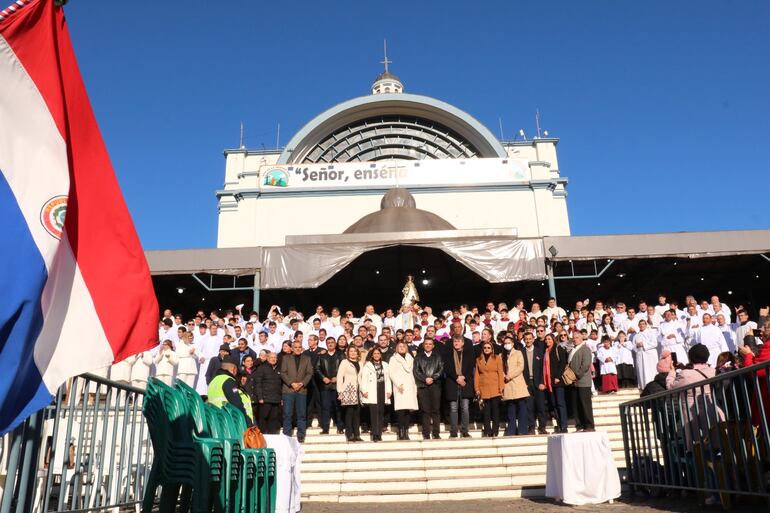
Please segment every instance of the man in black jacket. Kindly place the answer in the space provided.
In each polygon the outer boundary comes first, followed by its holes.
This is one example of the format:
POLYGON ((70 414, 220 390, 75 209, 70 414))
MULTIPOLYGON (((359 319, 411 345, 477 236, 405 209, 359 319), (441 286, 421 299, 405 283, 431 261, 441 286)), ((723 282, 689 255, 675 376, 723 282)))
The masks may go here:
POLYGON ((249 347, 246 338, 242 338, 237 341, 237 347, 231 351, 230 356, 230 361, 234 364, 239 368, 242 366, 243 359, 247 356, 252 356, 255 366, 259 360, 258 356, 254 350, 249 347))
POLYGON ((254 386, 255 397, 258 404, 258 424, 262 432, 266 434, 278 434, 280 426, 281 395, 282 383, 280 372, 277 366, 277 357, 276 353, 272 352, 267 355, 267 361, 255 369, 254 386))
POLYGON ((207 369, 205 378, 207 384, 210 383, 220 368, 222 363, 229 360, 230 354, 230 349, 229 344, 224 344, 220 345, 218 357, 214 358, 211 360, 207 369))
MULTIPOLYGON (((316 414, 320 422, 321 413, 321 409, 319 387, 315 375, 308 385, 307 390, 307 415, 308 423, 312 423, 312 417, 316 414)), ((312 369, 316 368, 321 355, 327 352, 320 344, 322 339, 312 333, 307 339, 308 348, 303 354, 307 355, 311 361, 312 369)), ((322 328, 321 333, 325 332, 322 328)))
POLYGON ((421 414, 423 439, 430 439, 432 433, 433 439, 439 439, 440 423, 441 381, 444 369, 442 356, 435 349, 433 340, 429 339, 423 342, 423 351, 416 354, 414 361, 413 372, 417 386, 418 401, 421 414))
POLYGON ((319 355, 315 369, 316 382, 320 395, 321 413, 320 418, 321 434, 328 434, 330 429, 331 419, 333 418, 338 434, 344 433, 344 424, 342 416, 342 409, 337 399, 336 378, 339 365, 343 358, 342 352, 337 350, 336 345, 336 340, 332 337, 328 337, 326 340, 327 353, 319 355))
POLYGON ((449 403, 450 421, 450 438, 456 438, 458 434, 458 412, 460 419, 460 433, 463 438, 469 438, 469 405, 474 396, 474 379, 475 363, 474 350, 470 344, 466 344, 463 335, 455 336, 446 344, 451 347, 444 353, 444 361, 445 379, 444 383, 445 397, 449 403))
POLYGON ((529 434, 535 434, 535 420, 537 417, 537 425, 539 434, 546 434, 545 390, 545 386, 543 377, 544 349, 535 344, 535 339, 533 333, 529 332, 524 335, 525 347, 521 349, 524 361, 524 370, 523 375, 527 384, 529 395, 527 399, 527 403, 530 425, 528 430, 529 434))

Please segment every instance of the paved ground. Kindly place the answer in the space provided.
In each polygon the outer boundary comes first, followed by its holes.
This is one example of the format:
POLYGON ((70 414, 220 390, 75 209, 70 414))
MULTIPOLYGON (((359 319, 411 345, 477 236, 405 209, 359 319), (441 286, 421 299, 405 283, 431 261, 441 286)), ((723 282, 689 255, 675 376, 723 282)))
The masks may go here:
MULTIPOLYGON (((407 503, 353 504, 305 503, 300 513, 455 513, 558 513, 581 512, 618 513, 658 513, 663 512, 692 513, 723 512, 720 506, 702 506, 692 495, 689 499, 670 498, 650 500, 638 499, 625 496, 612 504, 592 505, 579 507, 557 504, 550 500, 544 499, 489 500, 481 501, 458 501, 407 503)), ((745 504, 736 504, 732 510, 742 513, 767 513, 770 509, 767 504, 761 505, 757 503, 753 505, 745 504)))

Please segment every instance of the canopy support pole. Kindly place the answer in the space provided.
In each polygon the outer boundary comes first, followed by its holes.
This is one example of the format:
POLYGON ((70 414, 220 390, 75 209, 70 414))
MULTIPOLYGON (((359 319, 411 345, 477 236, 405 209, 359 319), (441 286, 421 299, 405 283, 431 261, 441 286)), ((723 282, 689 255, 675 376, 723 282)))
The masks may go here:
POLYGON ((546 262, 546 268, 548 280, 549 296, 555 299, 556 297, 556 289, 555 280, 552 261, 551 263, 549 258, 546 262))
POLYGON ((254 276, 254 285, 252 289, 253 293, 253 311, 259 313, 260 303, 260 291, 261 275, 261 271, 257 270, 254 276))

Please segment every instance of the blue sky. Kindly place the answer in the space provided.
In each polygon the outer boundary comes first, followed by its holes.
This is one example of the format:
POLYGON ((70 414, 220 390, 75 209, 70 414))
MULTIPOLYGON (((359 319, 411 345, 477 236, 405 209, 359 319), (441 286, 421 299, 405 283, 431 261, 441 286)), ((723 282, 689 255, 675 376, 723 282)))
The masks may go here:
POLYGON ((770 188, 770 2, 762 0, 706 1, 520 1, 262 2, 251 0, 130 3, 95 0, 71 0, 65 8, 72 39, 96 115, 142 242, 147 249, 212 247, 216 245, 217 213, 214 191, 222 186, 224 171, 223 149, 238 146, 239 122, 244 121, 247 147, 274 147, 278 122, 284 143, 309 119, 334 104, 365 93, 381 68, 382 39, 387 38, 392 68, 410 92, 434 96, 464 109, 498 134, 501 117, 506 139, 522 128, 533 134, 535 109, 541 110, 543 127, 558 138, 561 173, 569 178, 568 201, 572 234, 769 228, 766 193, 770 188))

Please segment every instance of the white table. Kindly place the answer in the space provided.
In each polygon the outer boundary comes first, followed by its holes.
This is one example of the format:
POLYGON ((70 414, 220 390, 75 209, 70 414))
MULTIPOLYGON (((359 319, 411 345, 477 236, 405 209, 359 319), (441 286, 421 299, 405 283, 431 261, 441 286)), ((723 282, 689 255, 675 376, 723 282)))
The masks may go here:
POLYGON ((621 495, 621 488, 619 475, 613 459, 608 437, 606 432, 583 432, 548 436, 547 449, 546 497, 554 498, 570 505, 598 504, 616 499, 621 495))
POLYGON ((276 474, 277 484, 276 488, 275 513, 296 513, 300 511, 301 505, 301 463, 302 447, 295 438, 291 438, 284 435, 273 435, 265 434, 264 436, 268 447, 274 449, 276 456, 276 474))

